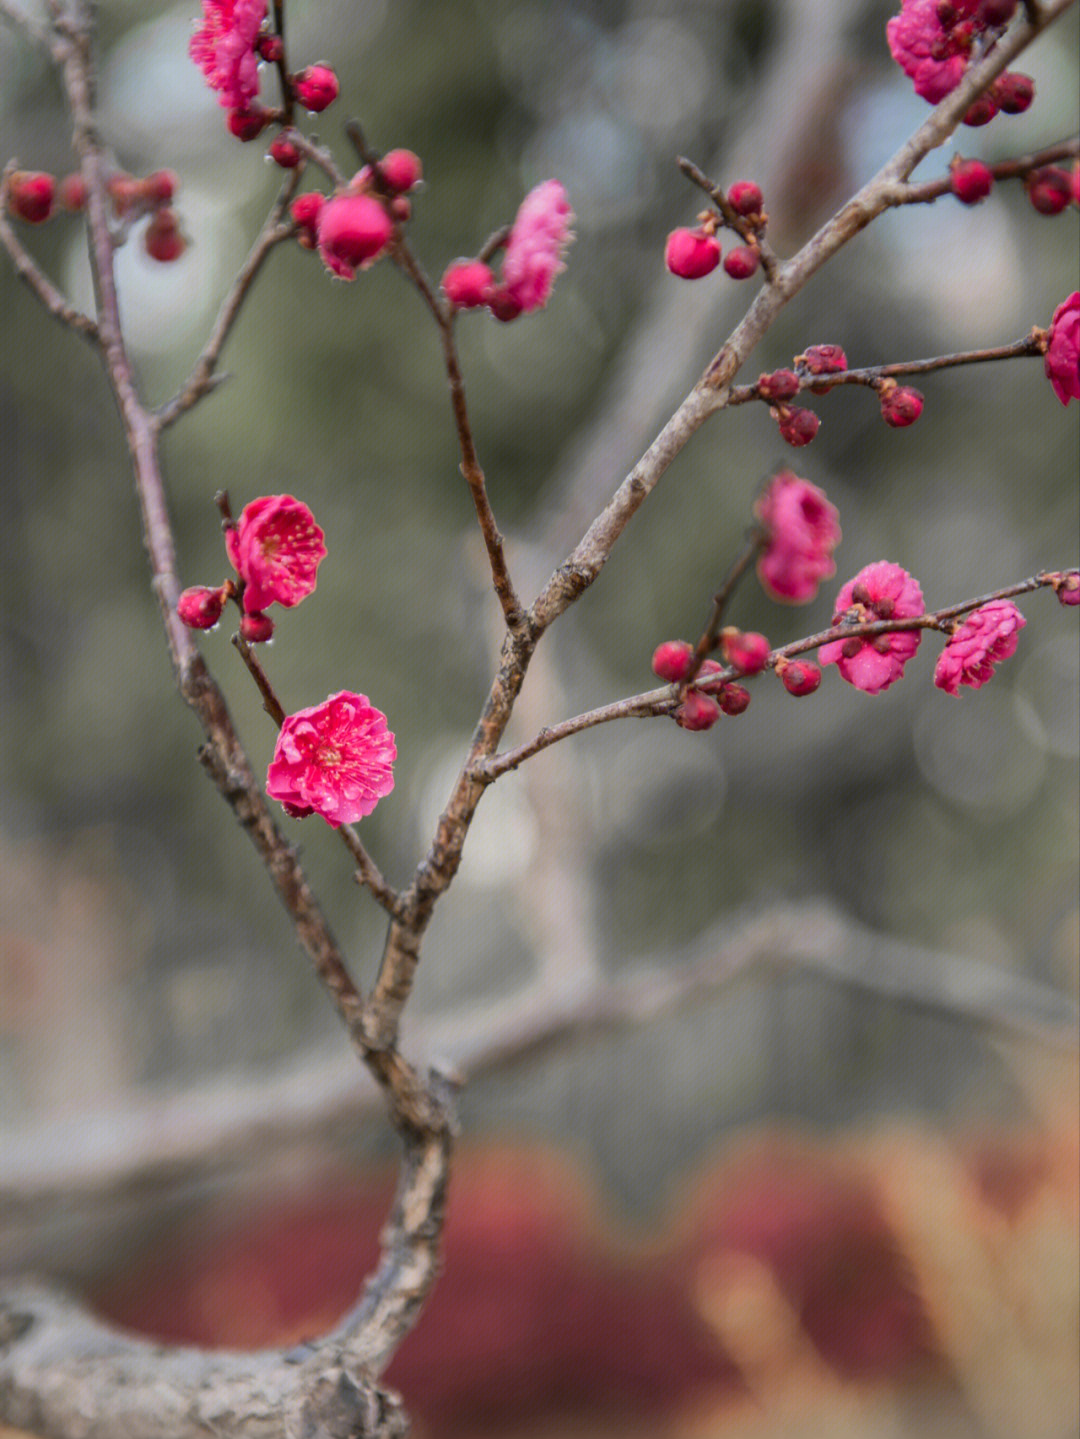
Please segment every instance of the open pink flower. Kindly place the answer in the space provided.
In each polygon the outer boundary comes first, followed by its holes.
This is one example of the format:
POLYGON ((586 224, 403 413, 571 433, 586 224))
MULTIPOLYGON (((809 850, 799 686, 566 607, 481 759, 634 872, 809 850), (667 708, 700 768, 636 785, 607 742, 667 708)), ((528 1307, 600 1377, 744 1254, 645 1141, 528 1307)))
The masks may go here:
POLYGON ((565 268, 562 257, 573 236, 569 228, 574 218, 563 186, 557 179, 550 179, 537 186, 525 197, 516 215, 506 248, 502 269, 502 292, 520 312, 534 311, 546 305, 551 293, 556 275, 565 268))
POLYGON ((1060 401, 1065 404, 1074 399, 1080 399, 1080 291, 1073 293, 1057 307, 1052 318, 1044 361, 1046 374, 1060 401))
POLYGON ((394 736, 388 729, 385 715, 371 705, 365 695, 342 691, 313 706, 284 718, 267 776, 267 795, 280 801, 295 818, 318 812, 333 828, 356 821, 371 813, 380 799, 391 792, 394 784, 392 768, 397 753, 394 736))
POLYGON ((758 574, 767 591, 775 598, 794 603, 808 602, 816 593, 819 582, 835 573, 832 552, 841 539, 838 513, 821 489, 786 470, 776 475, 755 505, 754 510, 768 535, 768 542, 758 562, 758 574))
MULTIPOLYGON (((833 624, 871 622, 879 620, 912 618, 924 614, 924 599, 918 582, 899 565, 881 561, 867 566, 841 588, 834 607, 833 624)), ((919 630, 889 632, 866 638, 855 635, 826 644, 818 651, 822 665, 836 663, 843 678, 857 688, 871 694, 879 693, 902 677, 905 664, 916 652, 922 636, 919 630)))
POLYGON ((255 499, 242 510, 237 527, 226 531, 226 547, 230 562, 244 581, 243 610, 249 614, 261 612, 273 602, 290 608, 315 590, 317 567, 327 553, 323 533, 307 506, 290 495, 276 495, 255 499))
POLYGON ((203 23, 189 41, 189 54, 203 72, 209 87, 219 92, 219 104, 232 111, 247 111, 259 90, 257 43, 260 29, 266 14, 266 0, 203 0, 203 23))
POLYGON ((1027 622, 1011 600, 995 600, 973 611, 952 634, 937 661, 934 677, 935 685, 953 695, 958 695, 961 684, 979 688, 993 677, 995 665, 1014 654, 1018 641, 1018 632, 1027 622))
POLYGON ((967 67, 974 37, 984 27, 978 15, 980 0, 954 0, 949 6, 942 6, 938 0, 902 0, 902 11, 887 22, 886 31, 889 47, 894 59, 913 82, 915 92, 933 104, 939 102, 959 84, 967 67))

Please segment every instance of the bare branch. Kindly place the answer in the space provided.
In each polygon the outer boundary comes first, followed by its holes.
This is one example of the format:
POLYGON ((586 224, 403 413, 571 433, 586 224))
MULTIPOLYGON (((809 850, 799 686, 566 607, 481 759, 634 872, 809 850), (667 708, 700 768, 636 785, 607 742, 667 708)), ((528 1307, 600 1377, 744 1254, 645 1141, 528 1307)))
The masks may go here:
MULTIPOLYGON (((994 163, 987 166, 996 181, 1026 177, 1032 171, 1063 160, 1074 159, 1080 154, 1080 138, 1075 137, 1028 155, 994 163)), ((910 184, 898 188, 893 204, 898 206, 908 204, 929 203, 951 192, 950 177, 946 177, 918 184, 910 184)))

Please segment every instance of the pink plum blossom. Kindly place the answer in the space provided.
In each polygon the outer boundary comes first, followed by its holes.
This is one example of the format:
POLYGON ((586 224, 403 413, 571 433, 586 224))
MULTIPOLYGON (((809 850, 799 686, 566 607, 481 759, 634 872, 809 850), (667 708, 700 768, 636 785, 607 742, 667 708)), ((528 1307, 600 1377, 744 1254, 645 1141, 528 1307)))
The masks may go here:
POLYGON ((244 581, 243 608, 247 614, 261 613, 268 604, 278 603, 287 608, 294 606, 316 588, 316 569, 327 553, 323 533, 307 506, 288 494, 262 497, 249 503, 242 512, 237 527, 226 530, 226 547, 230 562, 244 581))
POLYGON ((260 28, 266 15, 266 0, 203 0, 203 25, 190 39, 189 54, 203 72, 209 87, 218 92, 220 106, 233 111, 247 112, 259 89, 257 46, 260 28))
POLYGON ((1065 405, 1074 399, 1080 399, 1080 291, 1073 293, 1056 308, 1050 325, 1044 361, 1046 374, 1059 400, 1065 405))
POLYGON ((836 573, 832 553, 841 538, 838 513, 821 489, 786 470, 776 475, 754 507, 767 536, 767 543, 758 562, 758 574, 764 587, 775 599, 801 604, 812 599, 821 580, 836 573))
POLYGON ((958 86, 966 70, 974 36, 983 27, 977 17, 978 0, 956 0, 947 8, 940 5, 939 0, 902 0, 902 11, 887 22, 886 35, 893 58, 913 82, 916 93, 935 105, 958 86))
POLYGON ((503 290, 522 312, 534 311, 546 305, 551 293, 556 275, 565 268, 562 257, 573 236, 569 228, 574 218, 563 186, 557 179, 549 179, 535 187, 524 199, 516 215, 506 249, 502 268, 503 290))
POLYGON ((958 695, 961 684, 979 688, 993 677, 995 665, 1012 656, 1017 648, 1019 630, 1027 621, 1010 600, 995 600, 973 611, 954 631, 938 659, 935 669, 934 683, 949 694, 958 695))
MULTIPOLYGON (((834 607, 833 624, 873 622, 877 620, 906 619, 922 615, 924 611, 923 595, 918 582, 899 565, 881 561, 867 566, 841 588, 834 607)), ((866 638, 855 635, 823 645, 818 653, 822 665, 835 663, 844 679, 869 695, 879 693, 902 677, 905 664, 916 653, 922 634, 916 629, 890 632, 866 638)))
POLYGON ((280 801, 294 818, 318 812, 334 829, 370 814, 380 799, 391 793, 394 784, 392 768, 397 753, 394 736, 388 729, 385 715, 371 705, 365 695, 343 691, 329 696, 324 702, 284 718, 267 776, 267 795, 280 801))

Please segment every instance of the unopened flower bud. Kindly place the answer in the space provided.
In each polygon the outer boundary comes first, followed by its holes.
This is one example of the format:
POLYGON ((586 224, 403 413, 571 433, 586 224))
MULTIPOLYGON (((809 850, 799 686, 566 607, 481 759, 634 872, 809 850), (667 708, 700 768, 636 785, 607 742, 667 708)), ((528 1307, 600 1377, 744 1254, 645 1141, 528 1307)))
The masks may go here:
POLYGON ((272 618, 265 613, 256 611, 251 613, 245 613, 241 619, 240 630, 241 638, 249 644, 262 643, 269 641, 273 635, 275 626, 272 618))
POLYGON ((729 682, 721 687, 717 697, 718 703, 723 713, 729 716, 736 716, 742 714, 749 706, 751 699, 750 692, 743 686, 734 682, 729 682))
POLYGON ((140 204, 142 197, 140 181, 123 171, 110 176, 106 182, 106 186, 115 214, 122 218, 140 204))
POLYGON ((791 370, 782 369, 771 373, 761 375, 758 382, 758 392, 763 399, 774 402, 782 402, 794 397, 799 391, 799 377, 791 370))
POLYGON ((418 156, 409 149, 395 149, 383 156, 378 163, 378 169, 389 189, 396 194, 403 194, 416 186, 422 178, 422 165, 418 156))
POLYGON ((691 731, 700 731, 709 729, 718 721, 721 712, 717 701, 710 696, 693 689, 688 691, 684 699, 674 712, 674 717, 678 726, 691 731))
POLYGON ((64 177, 60 182, 58 188, 58 199, 63 208, 71 212, 79 212, 84 210, 86 202, 86 185, 81 174, 76 172, 64 177))
POLYGON ((325 197, 322 193, 316 191, 302 193, 293 200, 290 206, 290 214, 297 227, 297 239, 303 248, 314 249, 317 242, 317 228, 319 216, 326 201, 325 197))
POLYGON ((166 170, 159 170, 152 173, 142 181, 142 188, 145 198, 153 204, 166 204, 174 198, 178 185, 178 179, 174 171, 166 170))
POLYGON ((737 181, 729 188, 727 196, 728 200, 735 212, 741 216, 746 217, 760 214, 763 207, 763 195, 757 184, 751 181, 737 181))
POLYGON ((309 66, 292 78, 295 97, 309 112, 319 113, 326 109, 337 97, 339 90, 339 82, 333 69, 328 66, 322 64, 309 66))
POLYGON ((174 211, 164 206, 154 216, 146 230, 144 238, 144 246, 147 254, 153 259, 161 263, 170 263, 179 259, 186 249, 186 241, 179 227, 178 219, 174 211))
POLYGON ((782 438, 793 447, 800 447, 810 443, 818 432, 820 421, 817 415, 805 408, 782 406, 778 412, 779 430, 782 438))
POLYGON ((284 46, 281 37, 277 35, 262 35, 258 42, 258 52, 261 59, 266 62, 275 64, 283 58, 284 52, 284 46))
POLYGON ((899 428, 913 424, 919 417, 923 409, 924 397, 919 391, 911 387, 904 387, 886 382, 880 387, 879 394, 882 418, 891 426, 899 428))
POLYGON ((339 195, 327 201, 320 211, 317 230, 319 249, 324 262, 333 273, 347 280, 354 279, 357 268, 367 268, 378 259, 394 238, 393 223, 382 204, 370 196, 339 195))
POLYGON ((1040 214, 1051 216, 1061 213, 1069 204, 1072 197, 1072 189, 1070 177, 1066 171, 1054 166, 1047 166, 1031 172, 1025 181, 1028 197, 1032 205, 1040 214))
POLYGON ((1052 577, 1052 585, 1059 601, 1062 605, 1074 606, 1080 604, 1080 571, 1074 570, 1060 573, 1052 577))
POLYGON ((224 590, 200 586, 185 589, 180 596, 177 605, 177 613, 182 623, 191 628, 205 630, 212 628, 220 621, 224 603, 224 590))
POLYGON ((694 647, 685 640, 662 642, 654 652, 652 659, 652 669, 659 678, 671 683, 681 683, 689 675, 694 655, 694 647))
POLYGON ((967 126, 975 128, 988 124, 997 114, 1000 108, 990 92, 985 92, 976 99, 965 113, 962 123, 967 126))
POLYGON ((743 632, 733 627, 726 627, 720 634, 720 648, 726 662, 742 674, 747 675, 757 674, 766 666, 770 652, 769 642, 764 635, 756 632, 743 632))
POLYGON ((822 671, 816 663, 806 660, 791 660, 783 657, 776 663, 776 672, 789 693, 796 697, 801 697, 812 693, 819 688, 822 678, 822 671))
POLYGON ((492 315, 501 322, 507 323, 513 321, 523 313, 524 307, 522 303, 506 286, 502 285, 492 291, 488 299, 488 307, 492 315))
POLYGON ((299 149, 295 144, 282 136, 278 136, 271 143, 268 149, 269 156, 280 168, 293 169, 299 164, 302 157, 299 149))
POLYGON ((491 269, 485 264, 477 260, 459 260, 449 265, 442 278, 441 287, 448 300, 459 309, 477 308, 488 304, 493 292, 494 278, 491 269))
POLYGON ((247 109, 231 110, 226 119, 227 129, 234 137, 243 142, 250 142, 258 137, 270 119, 269 113, 261 107, 253 106, 247 109))
POLYGON ((804 353, 795 357, 795 362, 798 369, 813 375, 824 375, 846 371, 848 367, 846 355, 842 347, 835 345, 815 345, 807 348, 804 353))
POLYGON ((665 263, 669 271, 676 276, 687 279, 701 278, 716 268, 721 258, 721 247, 715 237, 700 229, 678 228, 669 234, 665 248, 665 263))
POLYGON ((1002 112, 1010 114, 1021 114, 1029 108, 1034 98, 1035 86, 1032 78, 1024 74, 1006 71, 999 75, 992 85, 990 93, 1002 112))
POLYGON ((723 258, 723 267, 725 271, 731 278, 739 280, 748 278, 754 274, 758 268, 760 261, 759 251, 751 246, 738 246, 729 250, 723 258))
POLYGON ((988 166, 976 159, 962 159, 956 157, 950 167, 950 187, 952 192, 963 204, 972 205, 977 204, 988 196, 993 188, 994 178, 988 166))
POLYGON ((30 224, 44 223, 52 214, 55 195, 55 180, 51 174, 44 172, 15 171, 8 176, 6 187, 6 200, 7 208, 13 216, 30 224))

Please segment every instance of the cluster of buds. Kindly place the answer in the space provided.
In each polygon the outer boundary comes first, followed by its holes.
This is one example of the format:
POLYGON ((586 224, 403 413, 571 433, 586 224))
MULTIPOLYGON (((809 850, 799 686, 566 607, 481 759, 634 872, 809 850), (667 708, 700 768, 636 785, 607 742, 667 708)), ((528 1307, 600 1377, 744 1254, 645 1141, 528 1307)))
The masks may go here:
POLYGON ((324 535, 307 506, 289 494, 261 497, 246 505, 238 522, 226 519, 225 538, 227 557, 239 576, 239 584, 229 578, 216 588, 196 586, 182 592, 176 609, 182 622, 192 629, 211 629, 219 622, 226 602, 235 598, 242 611, 240 634, 247 643, 263 643, 273 638, 274 621, 265 611, 274 602, 290 609, 315 590, 317 569, 326 554, 324 535))
MULTIPOLYGON (((183 254, 187 243, 181 230, 178 216, 171 205, 179 184, 175 172, 160 170, 143 177, 117 171, 107 179, 106 188, 112 211, 120 232, 114 238, 118 239, 139 220, 149 215, 151 220, 143 235, 144 248, 151 258, 162 263, 174 262, 183 254)), ((87 194, 85 181, 79 172, 72 173, 59 180, 47 172, 15 171, 8 173, 4 183, 4 205, 13 217, 31 224, 41 224, 53 217, 58 207, 68 212, 77 213, 85 210, 87 194)))
POLYGON ((657 647, 652 658, 652 670, 662 680, 684 687, 694 678, 700 682, 693 688, 684 688, 672 715, 681 728, 696 731, 710 728, 723 714, 734 717, 745 712, 751 701, 750 691, 736 680, 758 674, 768 665, 771 652, 769 642, 763 634, 725 627, 713 643, 723 656, 724 664, 708 657, 695 666, 696 649, 684 640, 666 641, 657 647))
MULTIPOLYGON (((227 111, 226 124, 231 135, 245 143, 256 139, 269 123, 283 119, 282 112, 267 109, 259 103, 260 63, 272 64, 282 69, 289 107, 295 102, 311 113, 321 113, 338 97, 339 85, 335 71, 325 63, 312 64, 297 73, 284 73, 285 51, 283 39, 270 28, 265 0, 203 0, 203 22, 189 42, 189 53, 204 75, 208 86, 217 92, 220 105, 227 111)), ((273 157, 288 167, 298 160, 273 157)), ((288 158, 288 148, 280 152, 288 158)))
MULTIPOLYGON (((1030 170, 1024 177, 1024 187, 1028 200, 1037 212, 1046 216, 1054 216, 1062 213, 1069 205, 1080 206, 1080 161, 1069 171, 1054 165, 1041 166, 1030 170)), ((993 170, 982 161, 954 156, 949 166, 949 184, 951 192, 965 205, 977 205, 991 193, 995 180, 993 170)))
POLYGON ((501 275, 498 279, 485 258, 460 259, 452 263, 442 276, 441 287, 450 305, 457 310, 487 309, 498 321, 507 322, 544 307, 550 297, 556 276, 564 269, 563 256, 574 236, 571 227, 574 217, 563 185, 556 179, 549 179, 534 187, 524 199, 504 240, 500 239, 494 250, 503 250, 501 275))
MULTIPOLYGON (((935 105, 953 91, 963 78, 972 60, 990 50, 1016 11, 1018 0, 902 0, 901 12, 887 22, 886 35, 893 58, 912 81, 917 94, 935 105)), ((998 114, 1020 114, 1028 109, 1034 97, 1034 84, 1029 76, 1007 71, 998 76, 988 89, 974 101, 963 117, 963 123, 976 128, 988 123, 998 114)))
POLYGON ((665 265, 672 274, 685 279, 697 279, 709 274, 722 262, 724 271, 732 278, 740 280, 750 278, 760 265, 759 236, 764 232, 767 220, 760 188, 753 181, 738 181, 729 188, 726 197, 728 216, 713 210, 701 212, 696 228, 677 228, 669 234, 665 247, 665 265), (726 225, 734 230, 744 242, 723 253, 716 233, 726 225))
POLYGON ((358 269, 367 269, 388 251, 395 237, 397 225, 411 217, 409 193, 421 182, 422 168, 419 158, 410 150, 400 149, 387 153, 374 166, 366 165, 337 193, 329 197, 311 191, 298 196, 289 207, 300 245, 311 250, 317 247, 327 268, 337 277, 353 281, 358 269))
MULTIPOLYGON (((794 369, 783 369, 760 375, 756 388, 759 397, 770 404, 770 413, 777 422, 781 437, 791 446, 800 447, 811 442, 820 428, 819 417, 808 409, 788 403, 803 389, 822 395, 834 386, 825 377, 844 373, 849 368, 846 356, 840 345, 813 345, 793 360, 794 369)), ((880 402, 882 418, 892 427, 906 427, 917 420, 923 408, 924 396, 917 389, 898 385, 893 378, 883 378, 872 382, 880 402)))

